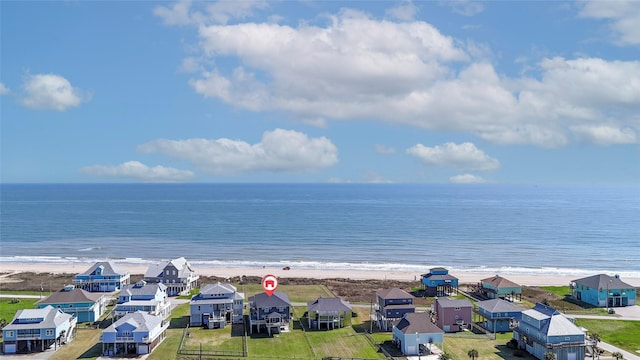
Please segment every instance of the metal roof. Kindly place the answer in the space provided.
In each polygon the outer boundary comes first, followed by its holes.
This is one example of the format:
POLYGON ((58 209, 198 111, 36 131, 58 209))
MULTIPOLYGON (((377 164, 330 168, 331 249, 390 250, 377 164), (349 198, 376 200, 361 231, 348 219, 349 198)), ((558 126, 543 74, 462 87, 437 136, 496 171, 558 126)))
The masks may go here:
POLYGON ((432 323, 429 314, 424 312, 418 312, 414 313, 409 313, 405 314, 403 318, 399 322, 396 326, 402 333, 407 334, 416 334, 414 333, 424 334, 445 333, 439 327, 432 323))

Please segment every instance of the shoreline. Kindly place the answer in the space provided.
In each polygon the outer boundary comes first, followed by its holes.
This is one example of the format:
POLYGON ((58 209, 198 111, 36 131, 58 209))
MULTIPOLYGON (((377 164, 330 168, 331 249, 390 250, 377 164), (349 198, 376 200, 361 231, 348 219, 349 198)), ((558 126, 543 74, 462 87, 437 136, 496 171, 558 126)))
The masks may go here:
MULTIPOLYGON (((256 276, 261 277, 267 274, 271 274, 283 279, 290 278, 328 279, 336 278, 355 280, 393 280, 409 282, 419 282, 421 274, 411 271, 361 270, 313 269, 298 268, 292 267, 289 271, 278 267, 224 267, 195 265, 191 265, 199 276, 214 276, 224 278, 230 278, 240 276, 256 276)), ((4 262, 0 263, 0 272, 4 273, 13 272, 24 272, 66 274, 78 274, 84 272, 96 262, 50 263, 24 262, 4 262)), ((585 276, 579 276, 544 274, 525 274, 499 273, 499 275, 521 285, 528 286, 568 286, 571 281, 585 276)), ((476 271, 472 272, 455 272, 450 273, 459 279, 460 284, 478 283, 483 279, 495 276, 497 273, 476 271)), ((128 271, 133 275, 143 275, 146 271, 149 264, 143 264, 116 262, 116 266, 120 269, 128 271)), ((621 280, 635 287, 640 287, 640 278, 622 278, 621 280)))

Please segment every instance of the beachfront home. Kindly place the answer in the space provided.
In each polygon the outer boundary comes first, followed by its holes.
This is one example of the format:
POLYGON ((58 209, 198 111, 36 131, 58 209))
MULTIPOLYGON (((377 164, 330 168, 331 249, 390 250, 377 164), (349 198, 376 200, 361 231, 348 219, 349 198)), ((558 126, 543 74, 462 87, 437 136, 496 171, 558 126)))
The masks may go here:
POLYGON ((524 349, 529 353, 541 360, 545 360, 545 353, 552 352, 555 356, 555 360, 585 360, 585 333, 570 320, 554 308, 539 303, 532 309, 523 311, 522 317, 517 326, 513 331, 513 337, 518 343, 519 348, 524 349))
POLYGON ((472 321, 472 312, 473 306, 469 300, 465 299, 436 298, 433 305, 436 319, 436 325, 446 332, 457 332, 467 328, 472 321))
POLYGON ((171 305, 167 297, 167 287, 163 284, 159 283, 155 284, 148 284, 143 279, 135 284, 126 286, 119 294, 116 306, 113 313, 115 317, 119 318, 127 314, 139 311, 143 311, 153 315, 158 316, 162 319, 168 318, 171 312, 171 305))
POLYGON ((110 261, 105 261, 103 262, 97 262, 83 273, 77 274, 73 280, 73 284, 79 288, 91 292, 109 292, 119 290, 130 283, 130 272, 119 269, 110 261))
POLYGON ((480 280, 480 294, 489 299, 498 299, 498 298, 512 301, 517 299, 521 300, 522 294, 522 287, 519 285, 505 278, 498 275, 480 280))
POLYGON ((351 325, 352 306, 348 302, 338 298, 327 298, 319 297, 318 299, 308 302, 307 307, 308 328, 315 328, 319 330, 323 328, 329 330, 337 328, 341 328, 345 326, 345 321, 348 321, 348 325, 351 325))
POLYGON ((604 274, 600 274, 592 276, 574 280, 570 284, 572 295, 575 299, 598 307, 621 307, 633 305, 637 304, 637 291, 635 287, 622 281, 618 275, 611 276, 604 274))
POLYGON ((481 318, 475 321, 475 323, 480 325, 491 332, 510 332, 517 323, 521 319, 523 308, 515 305, 511 302, 501 299, 492 299, 490 300, 480 301, 474 304, 478 307, 474 312, 481 318))
POLYGON ((447 296, 452 294, 454 289, 458 291, 458 278, 450 275, 447 269, 440 267, 430 268, 429 273, 421 275, 421 282, 427 296, 447 296))
POLYGON ((169 296, 188 295, 192 289, 196 288, 199 277, 195 272, 190 264, 183 256, 172 260, 150 265, 143 279, 149 283, 163 283, 167 288, 167 293, 169 296))
POLYGON ((102 344, 102 354, 109 356, 118 356, 143 355, 152 352, 155 347, 165 339, 166 331, 170 323, 157 316, 151 315, 145 312, 139 311, 133 313, 129 313, 124 316, 102 331, 102 335, 100 340, 102 344))
POLYGON ((98 293, 91 293, 81 289, 77 288, 73 285, 67 285, 62 289, 35 303, 40 308, 44 308, 48 306, 61 309, 65 313, 70 314, 76 317, 78 322, 92 322, 97 321, 106 310, 107 300, 106 294, 98 293))
POLYGON ((279 292, 275 292, 270 296, 265 293, 260 293, 249 298, 250 308, 249 314, 250 332, 252 334, 255 326, 256 333, 260 333, 262 329, 266 329, 269 335, 282 332, 288 332, 291 318, 291 304, 286 293, 279 292))
POLYGON ((230 284, 224 284, 219 282, 215 284, 209 284, 202 287, 199 293, 191 298, 190 305, 190 326, 201 326, 209 328, 224 328, 225 324, 236 323, 242 323, 243 317, 244 293, 238 292, 236 287, 230 284))
POLYGON ((3 348, 4 354, 26 353, 41 352, 49 349, 52 345, 56 348, 63 344, 70 342, 75 336, 77 321, 75 317, 51 306, 46 306, 45 308, 39 309, 28 309, 18 310, 13 320, 2 329, 3 339, 3 348))
POLYGON ((401 289, 395 288, 378 290, 376 293, 375 316, 376 323, 379 328, 384 331, 391 331, 393 326, 407 313, 415 313, 414 296, 401 289))
POLYGON ((397 325, 393 327, 392 331, 393 335, 393 342, 402 352, 405 356, 416 355, 426 355, 433 354, 438 352, 437 345, 441 349, 444 342, 444 331, 431 322, 429 313, 419 312, 417 313, 406 313, 397 325))

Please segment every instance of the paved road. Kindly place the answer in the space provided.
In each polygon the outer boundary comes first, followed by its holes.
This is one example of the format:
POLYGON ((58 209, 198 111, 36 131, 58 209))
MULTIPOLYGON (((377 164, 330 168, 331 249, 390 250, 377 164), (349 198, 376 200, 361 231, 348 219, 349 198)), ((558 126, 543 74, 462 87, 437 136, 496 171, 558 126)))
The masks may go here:
POLYGON ((610 344, 603 342, 599 342, 597 346, 601 348, 612 353, 617 351, 623 354, 625 360, 640 360, 640 356, 636 355, 638 354, 633 354, 627 351, 618 348, 610 344))

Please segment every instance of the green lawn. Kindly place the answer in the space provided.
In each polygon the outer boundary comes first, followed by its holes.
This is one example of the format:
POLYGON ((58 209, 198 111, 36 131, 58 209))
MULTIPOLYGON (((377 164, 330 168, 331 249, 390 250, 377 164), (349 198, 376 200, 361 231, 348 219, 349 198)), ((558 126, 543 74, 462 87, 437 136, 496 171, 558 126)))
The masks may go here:
POLYGON ((12 298, 0 298, 0 319, 4 319, 8 323, 12 321, 17 311, 23 309, 33 309, 35 306, 35 302, 39 301, 39 299, 23 298, 18 298, 19 302, 15 303, 11 303, 12 298))
MULTIPOLYGON (((321 296, 324 297, 336 297, 323 285, 279 285, 277 289, 278 292, 282 292, 287 294, 291 302, 306 302, 314 300, 321 296)), ((247 300, 251 296, 263 292, 262 286, 259 284, 244 284, 245 299, 247 300)), ((238 290, 242 292, 242 285, 238 285, 238 290)))
POLYGON ((576 325, 589 329, 589 333, 598 333, 602 340, 615 346, 619 347, 632 353, 636 353, 636 351, 640 350, 640 321, 611 320, 581 319, 576 319, 576 325))
POLYGON ((451 355, 453 360, 470 360, 467 354, 469 350, 473 349, 477 350, 479 355, 477 359, 482 360, 536 360, 533 356, 529 355, 524 352, 520 351, 521 357, 515 356, 516 350, 507 347, 506 343, 511 338, 511 334, 499 336, 496 340, 490 340, 486 338, 462 338, 450 336, 445 336, 445 352, 451 355))
POLYGON ((554 294, 561 298, 563 298, 567 295, 571 295, 570 291, 569 286, 541 286, 542 289, 546 291, 554 294))
POLYGON ((94 359, 100 356, 102 351, 102 346, 99 339, 102 333, 102 329, 92 329, 78 328, 76 336, 73 341, 56 351, 54 355, 49 360, 85 359, 94 359))
POLYGON ((328 331, 324 330, 318 331, 309 331, 307 334, 310 343, 319 358, 329 356, 367 358, 385 358, 382 354, 377 352, 377 348, 372 345, 366 337, 364 333, 356 333, 352 327, 337 329, 328 331))

